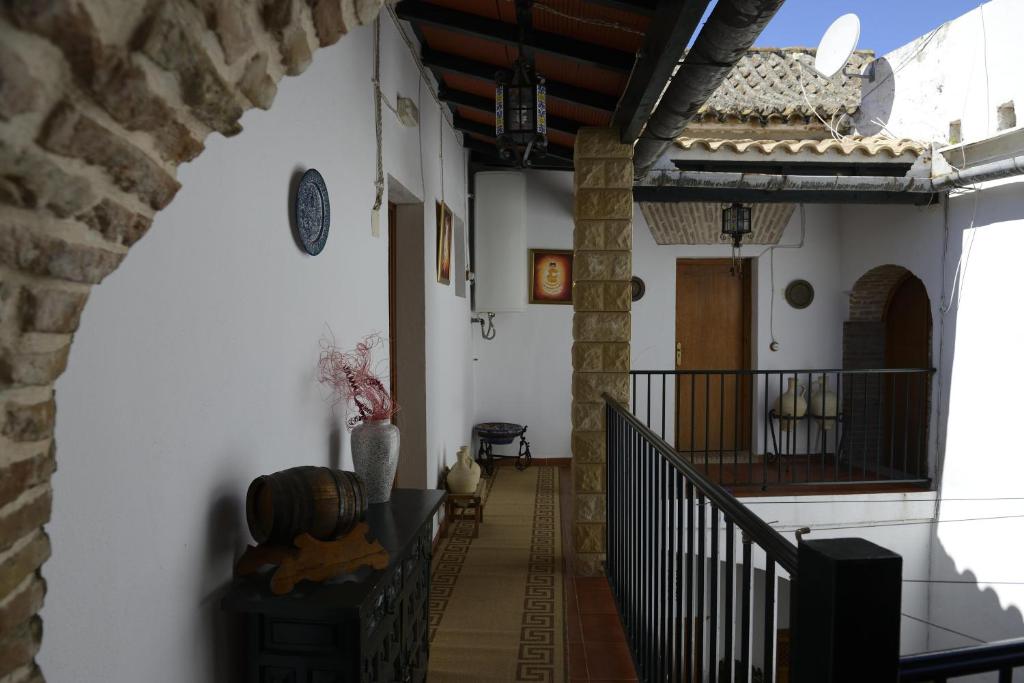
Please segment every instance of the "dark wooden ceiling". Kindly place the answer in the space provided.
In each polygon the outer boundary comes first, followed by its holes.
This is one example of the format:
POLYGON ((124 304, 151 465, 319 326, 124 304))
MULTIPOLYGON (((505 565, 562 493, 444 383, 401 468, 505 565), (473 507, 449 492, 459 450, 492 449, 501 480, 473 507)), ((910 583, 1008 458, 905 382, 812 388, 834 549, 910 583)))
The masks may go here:
MULTIPOLYGON (((546 78, 548 99, 548 156, 534 162, 537 167, 570 168, 575 134, 581 126, 617 125, 630 142, 638 136, 710 0, 533 0, 523 46, 531 53, 538 72, 546 78)), ((518 57, 519 32, 515 0, 403 0, 395 5, 397 16, 409 22, 420 43, 422 61, 438 78, 438 97, 452 108, 455 125, 462 131, 475 162, 500 164, 495 149, 494 118, 495 74, 511 68, 518 57)))

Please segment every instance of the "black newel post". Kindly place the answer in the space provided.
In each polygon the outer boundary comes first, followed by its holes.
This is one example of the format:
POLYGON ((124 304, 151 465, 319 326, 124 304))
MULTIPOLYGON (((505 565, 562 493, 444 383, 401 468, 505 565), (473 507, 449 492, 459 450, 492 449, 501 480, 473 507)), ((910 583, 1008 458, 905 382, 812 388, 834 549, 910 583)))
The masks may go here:
POLYGON ((893 683, 898 680, 901 607, 902 557, 865 539, 845 538, 805 541, 800 544, 798 552, 799 578, 795 585, 795 631, 793 639, 793 683, 893 683))

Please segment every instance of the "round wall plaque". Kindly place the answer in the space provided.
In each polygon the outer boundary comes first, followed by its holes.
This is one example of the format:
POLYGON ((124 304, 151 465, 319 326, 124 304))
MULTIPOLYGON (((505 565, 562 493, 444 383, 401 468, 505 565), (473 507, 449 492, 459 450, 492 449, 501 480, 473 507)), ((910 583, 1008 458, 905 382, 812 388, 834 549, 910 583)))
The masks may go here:
POLYGON ((795 309, 805 309, 811 304, 814 298, 814 290, 812 285, 807 280, 799 279, 791 282, 786 288, 784 296, 787 302, 795 309))
POLYGON ((633 276, 631 280, 631 298, 633 302, 639 301, 644 296, 646 289, 645 283, 639 276, 633 276))
POLYGON ((311 255, 318 255, 323 249, 328 237, 330 221, 330 207, 327 189, 323 178, 317 170, 309 169, 303 175, 299 183, 295 200, 295 218, 300 242, 304 250, 311 255))

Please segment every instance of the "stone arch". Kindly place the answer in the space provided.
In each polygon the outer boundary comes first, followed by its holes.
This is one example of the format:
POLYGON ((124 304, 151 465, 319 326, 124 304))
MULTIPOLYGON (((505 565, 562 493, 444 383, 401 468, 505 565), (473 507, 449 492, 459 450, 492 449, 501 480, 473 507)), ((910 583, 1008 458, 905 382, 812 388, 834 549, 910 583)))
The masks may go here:
POLYGON ((909 270, 902 266, 891 264, 887 264, 870 269, 856 281, 850 295, 848 319, 852 321, 881 321, 884 317, 889 300, 899 283, 909 276, 914 276, 909 270))
MULTIPOLYGON (((843 369, 858 370, 898 367, 931 367, 931 315, 925 287, 922 281, 907 268, 892 263, 871 268, 857 280, 850 293, 848 317, 843 326, 843 369), (905 285, 913 285, 923 298, 924 311, 916 303, 912 308, 920 314, 917 320, 926 318, 927 330, 911 335, 900 334, 907 328, 894 327, 889 307, 898 291, 906 292, 905 285), (910 365, 905 362, 904 344, 893 344, 893 336, 912 338, 918 360, 910 365), (894 355, 892 351, 898 348, 901 352, 894 355)), ((852 375, 843 387, 843 402, 848 408, 844 437, 849 452, 867 454, 893 440, 888 430, 902 430, 918 435, 913 441, 914 453, 903 461, 913 463, 897 475, 904 478, 923 478, 927 476, 927 445, 928 417, 931 413, 930 377, 917 374, 899 376, 852 375), (906 409, 900 406, 923 405, 924 417, 916 409, 912 415, 904 415, 906 409), (896 401, 894 392, 899 392, 900 400, 896 401)), ((862 455, 866 460, 857 464, 868 467, 868 455, 862 455)), ((886 476, 898 476, 889 471, 886 476)))
POLYGON ((65 369, 72 340, 91 287, 114 271, 179 189, 175 168, 199 155, 212 131, 228 136, 241 132, 240 116, 250 107, 270 108, 282 76, 301 74, 311 62, 314 49, 335 43, 351 28, 374 21, 384 0, 173 0, 101 3, 82 0, 8 0, 0 5, 0 404, 0 677, 13 683, 44 680, 33 659, 41 643, 41 609, 46 587, 38 571, 51 552, 43 525, 49 521, 52 493, 50 478, 56 464, 54 383, 65 369))

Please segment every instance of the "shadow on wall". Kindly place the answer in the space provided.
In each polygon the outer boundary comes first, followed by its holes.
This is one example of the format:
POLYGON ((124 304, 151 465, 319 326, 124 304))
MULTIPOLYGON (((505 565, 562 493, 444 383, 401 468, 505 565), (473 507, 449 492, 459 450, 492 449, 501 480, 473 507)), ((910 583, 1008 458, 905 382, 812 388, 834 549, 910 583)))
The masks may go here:
POLYGON ((207 679, 229 683, 242 680, 241 661, 241 643, 239 624, 220 608, 221 599, 230 587, 234 564, 250 541, 244 511, 245 482, 240 472, 224 472, 211 493, 206 523, 207 535, 206 542, 198 569, 197 584, 200 588, 198 599, 196 620, 190 629, 189 638, 205 644, 206 657, 199 668, 207 672, 207 679))
MULTIPOLYGON (((1024 637, 1024 615, 1019 607, 1011 604, 1004 608, 999 594, 995 588, 979 586, 977 576, 969 569, 959 572, 955 562, 935 530, 932 535, 932 561, 929 588, 929 615, 926 619, 934 624, 927 627, 929 650, 937 650, 972 646, 995 640, 1024 637)), ((1009 539, 1004 539, 1011 542, 1003 544, 1007 558, 1006 566, 1007 576, 981 577, 996 580, 1019 578, 1020 563, 1009 559, 1018 553, 1019 546, 1009 539)), ((997 681, 994 673, 955 679, 963 682, 997 681)), ((1015 670, 1019 677, 1024 672, 1024 666, 1015 670)), ((993 543, 999 542, 993 537, 993 543)))
POLYGON ((891 114, 896 96, 896 81, 894 72, 891 65, 886 58, 882 57, 874 61, 874 79, 870 81, 864 81, 861 86, 862 90, 861 105, 854 117, 854 122, 857 133, 863 135, 876 135, 883 132, 891 114))

